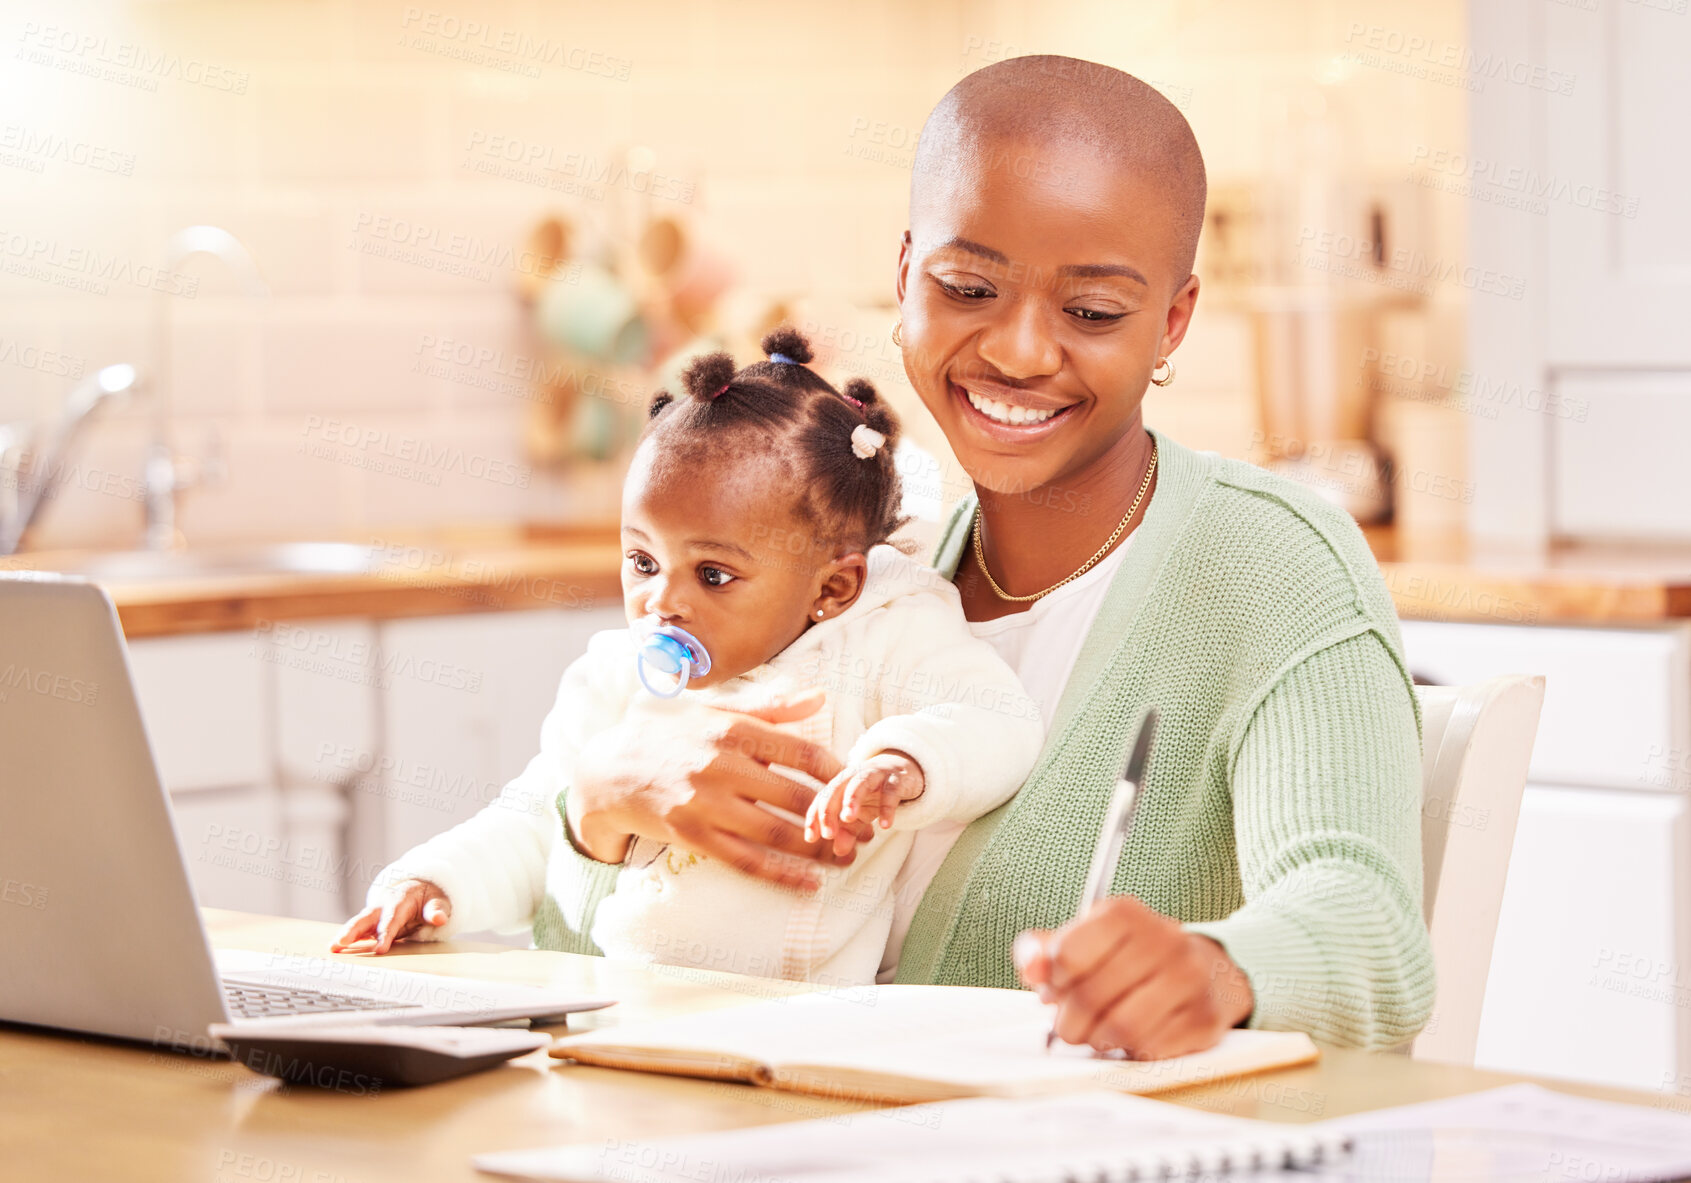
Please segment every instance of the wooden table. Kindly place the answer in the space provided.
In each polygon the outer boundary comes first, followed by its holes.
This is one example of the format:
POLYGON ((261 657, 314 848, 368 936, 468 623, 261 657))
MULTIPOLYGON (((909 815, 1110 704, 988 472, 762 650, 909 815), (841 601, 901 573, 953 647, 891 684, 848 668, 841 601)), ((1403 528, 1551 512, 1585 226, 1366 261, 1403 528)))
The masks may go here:
MULTIPOLYGON (((473 1153, 617 1137, 654 1137, 821 1117, 864 1107, 743 1086, 567 1065, 539 1051, 491 1071, 428 1087, 355 1095, 285 1087, 232 1062, 197 1059, 130 1045, 0 1024, 0 1161, 8 1181, 134 1180, 305 1183, 487 1179, 468 1165, 473 1153)), ((556 987, 621 1000, 615 1008, 571 1020, 579 1029, 732 1005, 805 988, 794 984, 692 971, 624 965, 590 957, 459 942, 408 947, 391 959, 396 967, 556 987)), ((1262 1119, 1299 1122, 1484 1089, 1520 1079, 1496 1073, 1416 1062, 1396 1055, 1325 1049, 1320 1063, 1163 1095, 1177 1103, 1262 1119)), ((334 925, 207 909, 207 925, 218 947, 324 955, 334 925)), ((1650 1104, 1651 1097, 1557 1082, 1553 1087, 1580 1094, 1650 1104)))

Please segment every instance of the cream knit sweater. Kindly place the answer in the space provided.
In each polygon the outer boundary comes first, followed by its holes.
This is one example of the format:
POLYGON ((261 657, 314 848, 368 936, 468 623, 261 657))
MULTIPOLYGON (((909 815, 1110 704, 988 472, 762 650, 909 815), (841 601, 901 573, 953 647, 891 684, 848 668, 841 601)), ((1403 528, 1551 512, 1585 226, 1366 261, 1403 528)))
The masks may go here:
POLYGON ((408 876, 433 881, 451 900, 451 922, 424 937, 532 923, 541 947, 590 947, 619 958, 840 985, 870 983, 880 964, 892 918, 893 884, 918 829, 940 821, 968 822, 1004 802, 1018 787, 1038 756, 1043 732, 1038 708, 991 646, 971 636, 951 582, 886 545, 872 549, 865 590, 846 613, 813 625, 770 663, 715 687, 661 700, 639 688, 628 630, 599 633, 563 677, 554 707, 543 724, 540 753, 475 817, 411 850, 383 871, 372 888, 408 876), (641 840, 610 879, 591 873, 564 833, 560 801, 578 751, 594 733, 624 720, 673 714, 710 715, 712 703, 756 701, 817 686, 829 691, 825 710, 788 727, 850 763, 887 749, 906 752, 922 766, 926 787, 921 797, 900 807, 891 831, 878 832, 850 867, 827 870, 814 897, 764 884, 703 856, 641 840))

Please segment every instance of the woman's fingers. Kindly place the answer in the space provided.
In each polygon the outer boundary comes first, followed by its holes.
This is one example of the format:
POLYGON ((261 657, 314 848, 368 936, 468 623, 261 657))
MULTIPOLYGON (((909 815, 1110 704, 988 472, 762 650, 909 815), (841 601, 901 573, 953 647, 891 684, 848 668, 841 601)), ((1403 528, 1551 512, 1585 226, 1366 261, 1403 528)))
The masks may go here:
MULTIPOLYGON (((1098 1032, 1108 1016, 1116 1013, 1127 1002, 1150 988, 1160 968, 1160 962, 1145 956, 1142 945, 1124 944, 1117 947, 1087 974, 1070 982, 1061 992, 1054 1026, 1059 1037, 1072 1044, 1098 1043, 1098 1032)), ((1136 1053, 1139 1027, 1112 1029, 1113 1046, 1136 1053)), ((1119 1012, 1129 1020, 1139 1012, 1129 1009, 1119 1012)))
POLYGON ((713 804, 707 816, 677 827, 677 835, 687 843, 700 832, 712 829, 726 831, 752 843, 769 848, 773 852, 815 860, 821 855, 818 844, 806 839, 803 825, 793 823, 743 798, 725 795, 713 804))
POLYGON ((689 844, 701 854, 722 861, 744 874, 776 885, 812 892, 820 883, 817 872, 800 862, 721 829, 709 828, 689 839, 689 844))
POLYGON ((760 762, 736 750, 723 755, 714 770, 716 775, 712 778, 722 792, 741 798, 761 801, 785 812, 802 817, 808 813, 810 806, 819 794, 815 789, 781 773, 773 771, 760 762))
POLYGON ((1041 997, 1058 1005, 1055 1032, 1069 1043, 1088 1043, 1102 1050, 1123 1050, 1137 1059, 1160 1058, 1209 1048, 1232 1026, 1250 1017, 1251 999, 1248 981, 1219 943, 1190 932, 1133 898, 1107 899, 1080 919, 1047 937, 1019 942, 1016 957, 1025 980, 1040 989, 1041 997))
POLYGON ((743 706, 731 703, 718 705, 717 709, 730 710, 772 723, 785 723, 808 717, 821 708, 826 700, 826 692, 819 687, 788 697, 779 698, 770 703, 743 706))
POLYGON ((730 748, 763 765, 777 764, 801 771, 819 781, 830 782, 845 766, 827 747, 804 739, 758 718, 739 713, 731 718, 721 737, 721 746, 730 748))
POLYGON ((1169 944, 1180 931, 1177 924, 1155 912, 1134 897, 1120 896, 1103 899, 1084 915, 1054 932, 1049 949, 1053 964, 1051 983, 1056 990, 1065 991, 1076 981, 1089 973, 1124 944, 1149 945, 1144 951, 1145 959, 1155 962, 1158 944, 1169 944))
POLYGON ((431 926, 438 927, 445 925, 450 920, 450 904, 445 896, 431 896, 425 903, 423 909, 423 920, 431 926))
POLYGON ((1050 1001, 1050 991, 1049 987, 1051 964, 1047 946, 1051 935, 1050 930, 1025 930, 1017 936, 1012 947, 1013 960, 1024 984, 1038 993, 1043 1001, 1050 1001))

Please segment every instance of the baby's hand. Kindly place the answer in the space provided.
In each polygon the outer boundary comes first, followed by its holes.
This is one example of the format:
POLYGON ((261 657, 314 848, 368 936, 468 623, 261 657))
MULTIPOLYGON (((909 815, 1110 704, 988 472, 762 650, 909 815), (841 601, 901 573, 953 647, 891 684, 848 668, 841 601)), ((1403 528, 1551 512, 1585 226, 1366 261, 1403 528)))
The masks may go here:
POLYGON ((450 903, 445 894, 434 884, 422 880, 408 879, 391 885, 368 907, 348 921, 331 945, 332 952, 368 952, 379 955, 388 952, 396 940, 402 940, 424 928, 443 926, 450 917, 450 903))
POLYGON ((806 818, 805 840, 832 840, 835 853, 842 856, 851 852, 859 841, 851 829, 841 824, 875 817, 882 828, 889 828, 898 806, 922 795, 926 781, 918 763, 906 754, 896 751, 884 751, 844 769, 814 799, 806 818))

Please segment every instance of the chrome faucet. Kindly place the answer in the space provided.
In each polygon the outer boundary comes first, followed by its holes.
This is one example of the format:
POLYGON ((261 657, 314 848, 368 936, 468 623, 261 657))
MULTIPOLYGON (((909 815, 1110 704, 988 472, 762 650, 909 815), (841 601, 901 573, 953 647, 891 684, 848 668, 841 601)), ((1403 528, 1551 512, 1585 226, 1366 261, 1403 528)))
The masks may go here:
POLYGON ((104 367, 78 384, 62 404, 58 421, 40 442, 17 426, 0 425, 0 555, 14 554, 67 475, 69 454, 88 420, 107 403, 130 394, 140 386, 135 368, 125 363, 104 367))
MULTIPOLYGON (((67 475, 70 453, 88 419, 111 400, 138 391, 143 385, 134 366, 119 364, 106 366, 74 388, 63 404, 57 423, 50 429, 26 430, 23 425, 0 424, 0 555, 15 554, 67 475)), ((172 390, 170 376, 171 296, 161 288, 155 310, 155 371, 144 384, 154 400, 153 431, 142 470, 142 497, 145 513, 145 547, 158 551, 176 546, 178 499, 183 492, 210 479, 218 471, 215 459, 192 463, 178 456, 172 440, 172 390)), ((252 256, 232 234, 216 226, 196 225, 180 229, 167 242, 163 265, 165 273, 174 273, 189 257, 205 253, 221 259, 243 282, 250 295, 268 294, 252 256)))
MULTIPOLYGON (((144 546, 154 550, 170 549, 178 544, 176 521, 181 493, 208 481, 208 475, 217 472, 215 459, 191 466, 177 454, 172 436, 172 395, 170 357, 171 296, 161 288, 156 308, 155 373, 151 384, 154 401, 154 429, 143 471, 145 522, 144 546)), ((266 295, 268 290, 249 252, 231 233, 216 226, 194 224, 177 231, 168 241, 163 265, 166 273, 173 273, 191 256, 205 253, 221 260, 240 278, 250 295, 266 295)))

